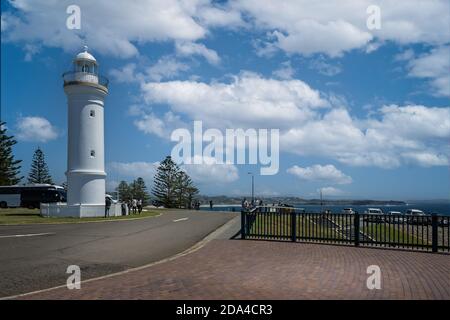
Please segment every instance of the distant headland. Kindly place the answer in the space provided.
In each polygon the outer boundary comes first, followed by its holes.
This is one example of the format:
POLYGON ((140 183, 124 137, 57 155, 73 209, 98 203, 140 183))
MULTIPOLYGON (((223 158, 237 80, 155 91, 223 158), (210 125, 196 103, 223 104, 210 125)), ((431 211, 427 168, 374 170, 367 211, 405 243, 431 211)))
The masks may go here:
MULTIPOLYGON (((406 205, 407 203, 403 201, 391 200, 375 200, 365 199, 361 200, 343 199, 329 199, 325 200, 315 199, 306 199, 298 197, 286 196, 278 196, 274 197, 262 197, 265 204, 276 203, 291 204, 302 205, 372 205, 376 205, 380 206, 385 205, 406 205)), ((220 195, 222 196, 207 196, 203 195, 199 197, 200 202, 205 203, 209 203, 210 200, 215 204, 225 204, 230 205, 237 204, 241 204, 243 197, 235 197, 220 195)), ((252 198, 248 196, 245 198, 249 199, 252 198)))

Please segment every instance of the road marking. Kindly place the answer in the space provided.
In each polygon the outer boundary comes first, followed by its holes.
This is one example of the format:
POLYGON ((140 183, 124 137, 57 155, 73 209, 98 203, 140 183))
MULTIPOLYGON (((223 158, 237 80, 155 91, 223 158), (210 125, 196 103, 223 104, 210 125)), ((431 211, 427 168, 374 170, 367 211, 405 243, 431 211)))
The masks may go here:
POLYGON ((12 235, 0 236, 0 238, 6 238, 23 237, 31 237, 36 236, 51 235, 56 233, 38 233, 36 234, 24 234, 12 235))
POLYGON ((185 218, 182 218, 178 219, 172 221, 175 222, 176 222, 188 220, 188 219, 186 216, 185 218))

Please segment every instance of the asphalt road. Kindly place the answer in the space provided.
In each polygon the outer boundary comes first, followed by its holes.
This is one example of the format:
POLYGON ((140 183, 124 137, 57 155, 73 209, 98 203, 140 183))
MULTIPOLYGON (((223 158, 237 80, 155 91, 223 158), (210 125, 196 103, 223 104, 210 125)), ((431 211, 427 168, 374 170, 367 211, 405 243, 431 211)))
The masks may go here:
POLYGON ((236 216, 236 213, 208 212, 181 210, 165 210, 162 216, 137 220, 94 223, 43 225, 0 226, 0 297, 10 296, 65 284, 68 276, 66 272, 68 265, 80 265, 82 280, 120 271, 139 266, 163 259, 184 251, 202 239, 207 235, 236 216))

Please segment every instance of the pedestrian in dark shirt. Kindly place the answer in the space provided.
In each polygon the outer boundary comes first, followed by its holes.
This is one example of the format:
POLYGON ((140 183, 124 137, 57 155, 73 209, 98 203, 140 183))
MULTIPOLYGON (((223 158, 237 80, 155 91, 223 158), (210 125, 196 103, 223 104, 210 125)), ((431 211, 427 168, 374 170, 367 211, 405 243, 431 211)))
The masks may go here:
POLYGON ((105 200, 105 218, 108 217, 109 217, 109 212, 111 205, 111 199, 108 197, 106 197, 105 200))

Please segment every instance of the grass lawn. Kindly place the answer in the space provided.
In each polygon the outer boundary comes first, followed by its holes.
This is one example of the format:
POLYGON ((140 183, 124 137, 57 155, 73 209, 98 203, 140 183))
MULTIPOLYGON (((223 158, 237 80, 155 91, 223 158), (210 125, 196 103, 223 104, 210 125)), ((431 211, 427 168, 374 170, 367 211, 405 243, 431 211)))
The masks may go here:
MULTIPOLYGON (((258 215, 255 220, 250 230, 250 234, 261 235, 269 235, 273 237, 289 238, 291 235, 291 216, 287 214, 278 215, 272 212, 272 214, 258 215)), ((319 225, 318 216, 314 215, 309 217, 297 216, 296 229, 296 235, 299 240, 304 237, 311 239, 312 238, 319 240, 320 239, 327 239, 331 238, 338 239, 345 239, 345 235, 339 232, 334 228, 324 225, 319 225)))
MULTIPOLYGON (((296 236, 298 240, 305 238, 310 240, 325 241, 329 239, 348 241, 352 241, 353 235, 353 220, 350 216, 342 215, 323 216, 314 215, 298 215, 296 225, 296 236)), ((411 226, 407 226, 403 228, 393 224, 373 223, 361 223, 360 230, 376 241, 398 243, 408 245, 429 245, 426 232, 422 233, 423 229, 411 226)), ((259 237, 268 238, 289 239, 291 235, 291 214, 284 214, 269 213, 257 215, 251 226, 249 237, 257 238, 259 237)))
POLYGON ((13 208, 9 208, 7 209, 0 209, 0 225, 23 224, 55 223, 78 223, 99 221, 112 220, 120 220, 136 218, 143 218, 150 217, 158 215, 161 211, 153 209, 144 211, 140 214, 125 216, 102 218, 104 217, 86 218, 77 218, 55 217, 41 217, 39 209, 13 208))
POLYGON ((368 225, 361 228, 363 232, 371 237, 375 240, 383 242, 394 242, 403 244, 416 245, 428 245, 432 244, 427 241, 426 234, 413 234, 413 226, 407 226, 403 228, 396 225, 388 224, 384 225, 384 224, 369 223, 368 225))

